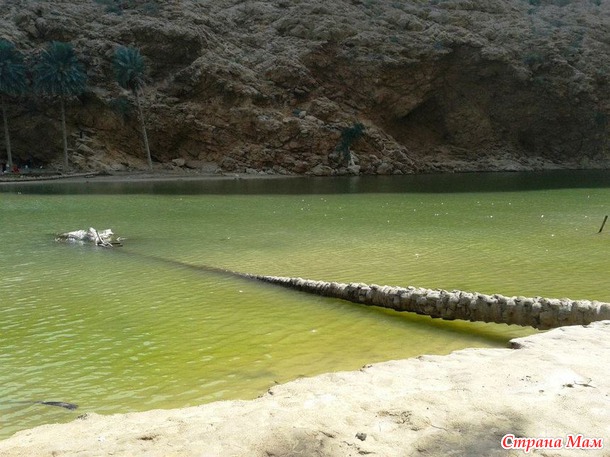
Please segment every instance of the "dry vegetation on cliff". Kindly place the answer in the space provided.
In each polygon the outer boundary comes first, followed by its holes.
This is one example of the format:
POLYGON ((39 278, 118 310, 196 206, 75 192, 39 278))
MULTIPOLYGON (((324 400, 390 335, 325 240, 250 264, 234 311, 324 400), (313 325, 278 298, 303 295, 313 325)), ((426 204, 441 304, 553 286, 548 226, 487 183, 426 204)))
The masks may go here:
MULTIPOLYGON (((118 45, 139 47, 149 68, 149 83, 142 99, 155 167, 170 168, 178 166, 210 171, 334 174, 359 172, 384 174, 452 170, 512 170, 557 167, 608 167, 610 162, 609 120, 610 116, 610 3, 598 0, 411 0, 336 0, 324 2, 289 0, 250 1, 227 0, 127 1, 101 0, 4 0, 0 18, 0 35, 31 57, 52 40, 71 42, 88 72, 89 87, 85 94, 70 103, 68 115, 73 164, 83 169, 110 170, 146 168, 132 96, 118 87, 112 75, 112 58, 118 45), (364 124, 364 134, 351 145, 357 165, 347 168, 337 150, 343 132, 358 123, 364 124)), ((31 95, 11 100, 8 110, 15 158, 45 165, 61 162, 61 129, 55 105, 31 95)))

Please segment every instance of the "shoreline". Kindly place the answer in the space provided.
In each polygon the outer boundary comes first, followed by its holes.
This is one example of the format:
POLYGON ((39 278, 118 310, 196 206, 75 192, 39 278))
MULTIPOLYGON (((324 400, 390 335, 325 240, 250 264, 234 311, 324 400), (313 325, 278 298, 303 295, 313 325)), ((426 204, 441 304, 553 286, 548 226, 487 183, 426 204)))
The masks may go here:
POLYGON ((541 173, 582 172, 597 172, 610 171, 610 168, 602 167, 581 168, 563 167, 553 167, 541 169, 527 169, 519 170, 490 168, 486 170, 470 169, 458 169, 450 171, 430 171, 398 175, 362 174, 340 174, 319 176, 312 174, 279 174, 257 173, 213 172, 190 170, 137 170, 114 172, 99 171, 79 172, 65 174, 58 171, 48 171, 38 174, 34 172, 15 174, 0 174, 0 186, 7 184, 61 182, 133 182, 184 181, 209 180, 231 180, 240 179, 249 180, 272 179, 317 178, 331 179, 336 178, 355 178, 408 176, 420 176, 467 175, 484 173, 497 174, 541 173))
POLYGON ((35 175, 35 173, 6 176, 0 175, 0 185, 5 184, 34 183, 44 183, 57 181, 66 182, 86 182, 90 181, 101 182, 157 181, 166 180, 187 180, 210 179, 217 179, 258 178, 289 177, 291 176, 277 175, 222 174, 212 173, 187 173, 163 172, 138 172, 124 172, 112 173, 90 172, 63 174, 45 174, 35 175))
POLYGON ((364 366, 360 371, 331 373, 297 380, 273 387, 261 397, 248 401, 222 401, 189 408, 111 415, 86 414, 71 423, 42 426, 18 432, 0 443, 0 457, 24 456, 278 456, 293 455, 316 456, 398 455, 411 456, 483 455, 490 456, 523 455, 523 449, 503 450, 502 441, 504 436, 563 439, 557 448, 538 448, 536 456, 604 456, 601 448, 578 449, 567 445, 576 435, 607 446, 610 435, 608 416, 610 409, 610 366, 606 361, 610 348, 610 320, 584 326, 563 327, 527 337, 511 340, 510 348, 492 349, 464 349, 445 356, 425 356, 364 366))

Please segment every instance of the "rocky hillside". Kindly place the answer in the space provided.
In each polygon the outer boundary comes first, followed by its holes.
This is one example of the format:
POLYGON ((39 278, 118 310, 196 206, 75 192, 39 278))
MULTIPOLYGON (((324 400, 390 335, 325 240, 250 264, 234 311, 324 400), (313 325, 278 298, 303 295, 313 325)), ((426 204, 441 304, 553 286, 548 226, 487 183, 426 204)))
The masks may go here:
MULTIPOLYGON (((69 104, 68 121, 73 165, 82 169, 111 170, 146 168, 134 100, 113 81, 112 56, 118 44, 139 47, 149 68, 149 83, 142 97, 153 158, 157 168, 180 167, 208 171, 332 174, 343 173, 390 174, 452 170, 513 170, 558 167, 610 167, 610 1, 606 0, 274 0, 77 0, 67 1, 1 0, 0 34, 32 58, 52 40, 72 42, 88 72, 89 90, 69 104), (358 123, 364 124, 364 133, 350 143, 356 164, 348 168, 337 150, 343 132, 358 123)), ((15 157, 48 166, 62 162, 60 114, 57 103, 31 95, 10 102, 8 110, 15 157)))

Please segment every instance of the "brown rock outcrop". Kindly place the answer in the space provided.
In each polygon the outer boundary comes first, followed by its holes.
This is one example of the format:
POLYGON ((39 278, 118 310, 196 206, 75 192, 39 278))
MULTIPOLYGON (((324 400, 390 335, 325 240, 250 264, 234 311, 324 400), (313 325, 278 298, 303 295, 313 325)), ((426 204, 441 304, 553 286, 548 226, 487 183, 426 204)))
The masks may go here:
MULTIPOLYGON (((332 174, 365 173, 399 174, 419 171, 512 170, 558 167, 609 167, 610 59, 607 32, 610 21, 610 4, 593 0, 491 0, 483 3, 466 0, 438 0, 407 2, 353 0, 305 3, 298 0, 193 2, 62 0, 48 3, 29 0, 5 0, 0 16, 0 37, 10 40, 31 57, 50 40, 72 41, 88 71, 90 89, 68 109, 75 165, 85 169, 145 168, 135 111, 129 97, 112 80, 112 54, 119 44, 140 47, 150 70, 150 82, 143 100, 153 159, 174 168, 176 162, 214 164, 227 171, 244 172, 247 168, 276 173, 332 174), (359 166, 350 170, 334 154, 343 130, 358 122, 365 124, 365 134, 351 145, 359 166), (79 148, 83 131, 89 139, 86 150, 79 148)), ((58 109, 33 95, 10 102, 11 134, 16 159, 48 165, 59 159, 61 151, 58 109)))

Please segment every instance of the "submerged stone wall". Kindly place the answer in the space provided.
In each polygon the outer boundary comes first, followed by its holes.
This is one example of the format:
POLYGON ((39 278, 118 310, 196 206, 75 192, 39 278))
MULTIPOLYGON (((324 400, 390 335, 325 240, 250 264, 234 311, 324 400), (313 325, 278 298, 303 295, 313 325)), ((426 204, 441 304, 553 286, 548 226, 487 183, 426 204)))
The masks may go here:
POLYGON ((502 323, 529 326, 540 329, 546 329, 569 325, 585 325, 597 320, 610 320, 610 304, 597 301, 546 298, 509 297, 497 294, 489 295, 474 292, 452 291, 411 287, 399 287, 371 285, 360 283, 341 283, 309 280, 301 278, 240 274, 244 277, 323 296, 331 297, 372 306, 376 306, 415 313, 448 320, 460 319, 470 321, 502 323))

